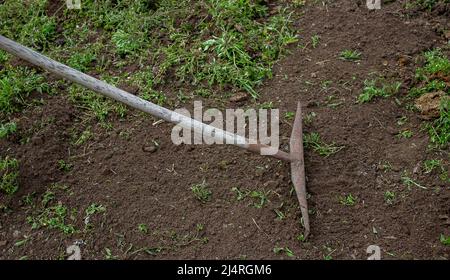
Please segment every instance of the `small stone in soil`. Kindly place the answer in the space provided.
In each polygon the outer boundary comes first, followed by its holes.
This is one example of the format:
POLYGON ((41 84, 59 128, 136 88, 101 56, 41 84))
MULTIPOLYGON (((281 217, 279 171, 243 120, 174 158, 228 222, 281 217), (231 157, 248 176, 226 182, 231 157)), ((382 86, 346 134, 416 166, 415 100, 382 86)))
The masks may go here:
POLYGON ((141 149, 145 152, 153 153, 157 151, 157 147, 153 145, 149 145, 151 146, 145 146, 141 149))
POLYGON ((248 93, 244 92, 239 92, 237 93, 231 97, 230 97, 229 101, 232 102, 239 102, 247 100, 249 97, 248 93))

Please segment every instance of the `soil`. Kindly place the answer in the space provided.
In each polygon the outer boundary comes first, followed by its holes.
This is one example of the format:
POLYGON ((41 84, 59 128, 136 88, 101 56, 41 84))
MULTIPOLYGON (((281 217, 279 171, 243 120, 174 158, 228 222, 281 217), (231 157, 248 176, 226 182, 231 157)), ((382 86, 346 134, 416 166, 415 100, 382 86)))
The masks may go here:
MULTIPOLYGON (((327 256, 337 259, 366 259, 368 245, 380 245, 382 259, 450 259, 450 247, 440 244, 439 235, 450 235, 450 189, 437 173, 425 174, 420 167, 425 159, 448 157, 446 151, 428 150, 429 139, 419 115, 398 104, 413 82, 414 69, 420 65, 420 56, 424 51, 447 44, 442 32, 449 29, 448 10, 422 11, 406 14, 400 1, 384 5, 381 10, 368 11, 362 1, 335 1, 325 6, 309 3, 298 11, 295 22, 302 46, 314 35, 320 35, 320 43, 315 49, 309 44, 304 47, 293 45, 286 56, 274 67, 274 77, 259 88, 262 102, 272 102, 282 113, 295 110, 297 102, 301 102, 304 115, 314 112, 318 116, 304 127, 305 133, 318 132, 324 140, 344 147, 339 153, 324 158, 308 148, 305 153, 305 160, 311 217, 311 236, 306 243, 296 239, 302 232, 298 204, 290 182, 289 165, 276 160, 249 153, 233 146, 173 145, 170 138, 172 126, 134 111, 124 120, 112 120, 113 129, 109 132, 92 122, 93 138, 79 148, 71 145, 71 131, 83 121, 81 110, 68 101, 65 95, 35 95, 45 101, 42 106, 29 107, 16 117, 19 129, 17 136, 0 141, 0 150, 20 160, 20 190, 15 196, 0 199, 10 209, 0 214, 0 259, 16 259, 26 255, 29 259, 54 259, 67 257, 66 248, 78 240, 83 259, 104 259, 109 249, 112 257, 123 259, 323 259, 327 256), (84 229, 84 210, 93 202, 107 207, 105 212, 92 217, 91 221, 94 226, 90 231, 67 235, 56 230, 34 229, 25 221, 33 212, 20 198, 34 191, 39 198, 51 184, 67 185, 69 190, 57 192, 57 200, 66 205, 79 210, 72 222, 77 228, 84 229), (365 80, 375 73, 403 83, 399 96, 377 99, 367 104, 355 104, 365 80), (232 187, 250 190, 258 189, 270 191, 266 205, 260 209, 253 207, 251 197, 238 201, 232 187), (211 201, 202 203, 193 197, 190 187, 205 181, 212 192, 211 201), (362 52, 362 60, 357 63, 336 59, 343 49, 354 49, 362 52), (405 186, 401 179, 405 170, 426 189, 405 186), (345 206, 339 203, 339 197, 349 194, 357 198, 356 206, 345 206), (70 162, 74 167, 68 172, 60 170, 57 163, 60 158, 70 162), (398 195, 390 206, 384 199, 385 191, 393 191, 398 195), (400 129, 410 129, 414 136, 400 139, 396 135, 400 129), (295 256, 274 252, 275 247, 289 248, 295 256), (404 115, 409 121, 401 128, 396 123, 404 115), (146 234, 137 229, 139 224, 146 224, 149 230, 146 234), (279 221, 274 208, 281 211, 287 216, 279 221), (28 243, 16 247, 15 242, 28 238, 28 243), (382 166, 390 161, 390 171, 382 166), (154 141, 159 144, 155 150, 154 141)), ((255 105, 251 99, 243 98, 238 103, 232 99, 224 104, 219 101, 207 100, 208 107, 246 107, 255 105)), ((290 135, 291 121, 281 121, 282 149, 286 148, 290 135)))

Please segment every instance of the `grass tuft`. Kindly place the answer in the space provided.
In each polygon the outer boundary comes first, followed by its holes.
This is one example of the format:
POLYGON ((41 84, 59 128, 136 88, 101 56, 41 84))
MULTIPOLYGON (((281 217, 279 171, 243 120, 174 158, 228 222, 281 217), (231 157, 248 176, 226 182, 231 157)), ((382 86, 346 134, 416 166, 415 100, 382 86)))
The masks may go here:
POLYGON ((201 202, 204 203, 208 202, 210 200, 212 193, 208 188, 208 187, 205 181, 201 182, 203 183, 198 184, 194 184, 190 189, 192 192, 195 198, 201 202))
POLYGON ((371 101, 377 97, 388 97, 394 95, 399 91, 402 84, 400 82, 388 83, 383 82, 383 80, 364 80, 364 87, 362 93, 358 96, 357 101, 359 103, 366 103, 371 101))
POLYGON ((1 178, 0 187, 0 191, 8 195, 11 195, 18 191, 18 187, 19 164, 17 160, 13 158, 6 157, 4 158, 0 158, 0 180, 1 178))
POLYGON ((321 137, 318 133, 312 132, 314 133, 304 134, 304 139, 303 139, 305 147, 306 148, 311 148, 320 155, 326 157, 328 157, 338 152, 345 147, 343 146, 338 146, 333 143, 329 144, 325 143, 321 138, 321 137))

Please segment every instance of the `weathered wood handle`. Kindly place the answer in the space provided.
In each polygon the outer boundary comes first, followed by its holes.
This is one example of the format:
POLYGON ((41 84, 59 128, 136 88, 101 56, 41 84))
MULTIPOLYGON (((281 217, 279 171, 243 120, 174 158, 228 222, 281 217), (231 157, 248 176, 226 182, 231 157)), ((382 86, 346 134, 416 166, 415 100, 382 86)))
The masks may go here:
MULTIPOLYGON (((145 112, 169 122, 178 124, 187 129, 194 129, 194 131, 203 131, 209 135, 215 135, 226 141, 224 143, 236 143, 235 145, 253 152, 260 153, 261 149, 269 147, 264 145, 250 145, 248 140, 241 136, 219 129, 165 108, 136 96, 95 78, 56 61, 0 35, 0 48, 20 58, 59 76, 108 97, 141 111, 145 112), (246 143, 244 144, 237 144, 238 143, 246 143)), ((279 150, 273 157, 290 162, 290 155, 279 150)))

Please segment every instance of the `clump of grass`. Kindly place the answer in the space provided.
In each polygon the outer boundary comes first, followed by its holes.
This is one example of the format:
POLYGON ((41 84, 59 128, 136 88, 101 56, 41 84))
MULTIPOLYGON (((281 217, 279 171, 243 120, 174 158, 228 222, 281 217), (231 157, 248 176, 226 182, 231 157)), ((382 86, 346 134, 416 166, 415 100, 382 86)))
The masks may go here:
MULTIPOLYGON (((185 0, 179 2, 179 6, 190 5, 192 8, 183 8, 191 13, 208 13, 207 20, 198 26, 201 35, 209 28, 210 37, 205 39, 192 32, 192 24, 183 21, 179 27, 170 26, 171 44, 160 49, 159 54, 166 59, 159 67, 160 71, 157 76, 161 77, 165 75, 169 69, 175 68, 176 77, 181 81, 195 84, 204 83, 221 86, 228 85, 245 90, 255 98, 259 95, 254 88, 265 78, 271 76, 271 67, 284 51, 286 45, 297 40, 290 26, 290 14, 285 10, 279 10, 278 14, 269 16, 267 7, 258 1, 227 1, 217 0, 199 1, 195 4, 185 0), (258 23, 257 19, 261 19, 258 23)), ((169 12, 170 4, 158 10, 176 16, 174 12, 169 12)), ((186 15, 178 15, 179 19, 186 15)), ((161 30, 168 33, 169 30, 161 30)))
POLYGON ((49 43, 55 39, 56 33, 56 22, 54 17, 49 17, 43 15, 39 16, 35 16, 31 17, 29 21, 23 26, 22 31, 20 35, 20 39, 22 42, 26 42, 27 45, 39 49, 44 49, 48 47, 49 43))
POLYGON ((431 11, 439 2, 444 3, 450 3, 450 1, 448 0, 416 0, 412 1, 408 1, 406 4, 406 8, 409 9, 414 8, 418 8, 425 9, 431 11))
POLYGON ((442 181, 449 181, 450 183, 450 179, 448 175, 448 171, 444 166, 443 161, 441 160, 431 159, 433 160, 428 160, 424 161, 424 170, 425 174, 429 174, 433 172, 435 169, 439 169, 440 176, 439 174, 439 176, 442 181))
POLYGON ((107 119, 110 114, 114 112, 115 106, 119 105, 115 104, 110 100, 93 92, 80 87, 75 85, 74 85, 69 88, 69 99, 80 107, 88 110, 88 114, 95 118, 101 123, 106 123, 107 119))
POLYGON ((411 138, 413 135, 412 131, 407 129, 408 130, 404 130, 400 131, 397 135, 397 138, 411 138))
POLYGON ((72 234, 76 232, 75 227, 71 224, 67 224, 68 214, 69 211, 67 207, 60 203, 56 205, 42 208, 36 216, 31 216, 27 217, 27 221, 32 225, 32 229, 38 229, 43 227, 51 229, 57 229, 66 234, 72 234))
POLYGON ((6 138, 8 136, 16 132, 17 128, 17 124, 14 122, 8 122, 10 123, 1 124, 0 127, 0 139, 6 138))
POLYGON ((333 143, 329 144, 325 143, 321 138, 321 136, 317 133, 313 132, 308 134, 304 134, 304 139, 303 139, 305 147, 307 148, 311 148, 320 155, 326 157, 328 157, 338 152, 345 147, 343 146, 338 146, 333 143))
POLYGON ((450 236, 446 236, 442 234, 440 236, 440 240, 441 244, 448 246, 450 246, 450 236))
POLYGON ((68 172, 73 168, 73 164, 67 162, 61 159, 61 160, 58 161, 58 169, 64 171, 64 172, 68 172))
POLYGON ((288 120, 290 120, 294 119, 295 115, 295 112, 286 112, 285 114, 285 118, 288 120))
POLYGON ((304 118, 304 123, 307 124, 311 124, 313 121, 317 116, 318 115, 314 112, 311 112, 307 114, 306 115, 304 118))
POLYGON ((68 65, 82 72, 86 72, 89 68, 90 64, 93 63, 96 59, 96 55, 89 51, 85 51, 87 52, 77 52, 72 55, 69 59, 68 61, 68 65))
POLYGON ((257 200, 253 203, 253 205, 254 207, 259 209, 263 207, 266 203, 268 200, 268 195, 270 191, 251 191, 249 194, 250 197, 257 200))
POLYGON ((354 206, 356 203, 357 199, 351 194, 347 194, 349 195, 341 196, 339 198, 339 202, 344 205, 349 206, 354 206))
POLYGON ((444 98, 441 103, 440 108, 440 113, 439 117, 430 123, 428 123, 424 126, 427 128, 430 138, 430 142, 434 145, 443 149, 447 148, 450 138, 450 98, 444 98))
POLYGON ((394 203, 396 196, 395 192, 391 191, 386 191, 384 194, 384 199, 386 203, 386 204, 390 205, 394 203))
POLYGON ((344 50, 340 53, 339 58, 343 60, 350 61, 359 61, 361 58, 361 53, 355 50, 351 50, 347 49, 345 50, 344 50))
POLYGON ((419 83, 419 86, 413 87, 408 94, 412 97, 418 97, 425 93, 437 91, 442 91, 446 93, 445 97, 441 99, 440 109, 440 113, 438 118, 426 124, 425 126, 429 134, 432 146, 444 149, 447 147, 450 139, 450 97, 449 99, 450 88, 444 79, 450 74, 450 59, 444 55, 440 49, 435 49, 424 53, 424 56, 426 61, 424 66, 416 70, 416 78, 419 83))
POLYGON ((409 176, 407 172, 403 172, 403 174, 401 176, 401 180, 403 184, 409 188, 412 186, 415 186, 422 189, 427 189, 427 187, 421 185, 414 180, 409 176))
POLYGON ((18 189, 19 164, 17 160, 13 158, 6 157, 4 158, 0 158, 0 180, 1 178, 0 187, 0 191, 8 195, 14 194, 18 189))
POLYGON ((312 47, 315 48, 319 45, 320 41, 320 36, 318 35, 313 35, 311 38, 312 47))
POLYGON ((78 135, 74 132, 72 135, 72 144, 76 146, 79 146, 85 143, 91 138, 93 133, 91 132, 90 128, 86 128, 80 135, 78 135))
POLYGON ((93 228, 93 224, 91 222, 91 217, 96 214, 98 213, 102 213, 106 211, 106 207, 100 204, 95 203, 91 203, 87 208, 86 207, 84 220, 85 226, 85 231, 91 230, 93 228))
POLYGON ((364 80, 364 87, 362 93, 358 96, 357 101, 359 103, 364 103, 372 101, 376 97, 387 97, 397 94, 401 86, 400 82, 389 83, 385 83, 383 79, 377 79, 375 80, 364 80))
POLYGON ((31 92, 36 91, 42 93, 48 91, 48 85, 44 81, 44 77, 33 70, 23 67, 19 67, 12 69, 6 68, 0 71, 0 115, 6 116, 12 113, 20 110, 23 106, 27 105, 26 97, 28 97, 31 92))
POLYGON ((97 213, 101 213, 106 211, 106 207, 103 206, 103 205, 95 203, 91 203, 85 210, 86 216, 91 216, 97 213))
POLYGON ((138 230, 142 233, 147 234, 148 232, 148 226, 145 224, 142 223, 138 225, 138 230))
POLYGON ((210 200, 212 193, 208 188, 208 187, 205 181, 201 182, 203 183, 198 184, 194 184, 190 189, 192 192, 195 198, 201 202, 204 203, 208 202, 210 200))
POLYGON ((10 56, 6 51, 0 50, 0 63, 2 63, 2 64, 9 60, 10 56))
POLYGON ((121 56, 123 56, 134 53, 140 47, 133 35, 119 29, 113 34, 111 39, 115 46, 116 50, 117 53, 121 56))
POLYGON ((450 61, 442 52, 439 48, 424 53, 425 62, 424 66, 416 69, 415 79, 420 82, 420 86, 411 88, 409 95, 413 97, 417 97, 425 93, 429 92, 440 91, 440 90, 445 91, 448 87, 444 79, 444 77, 450 74, 450 61))
POLYGON ((433 159, 432 160, 428 160, 424 161, 424 169, 425 173, 431 173, 435 168, 440 167, 441 167, 442 161, 443 160, 439 160, 433 159))
POLYGON ((285 253, 288 257, 295 257, 295 256, 292 250, 288 247, 275 247, 273 250, 274 253, 277 254, 285 253))
POLYGON ((241 190, 241 189, 237 187, 233 187, 232 190, 236 195, 236 199, 239 201, 243 200, 248 197, 252 198, 253 200, 252 206, 259 209, 264 207, 264 206, 268 200, 268 196, 270 193, 270 191, 254 190, 241 190))

